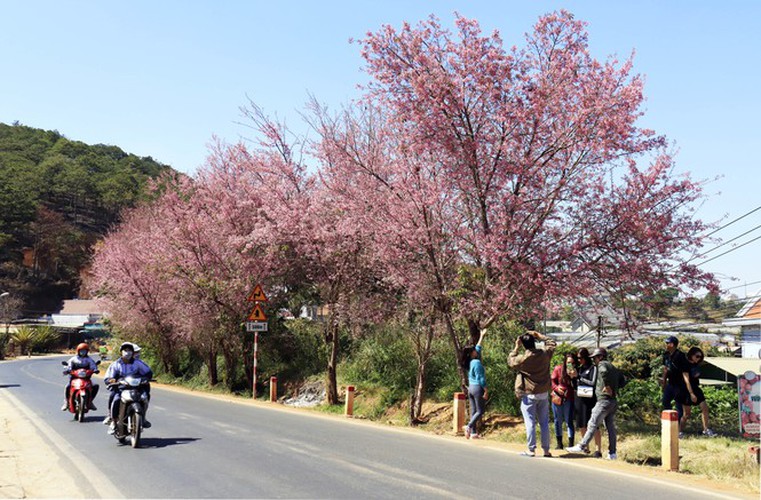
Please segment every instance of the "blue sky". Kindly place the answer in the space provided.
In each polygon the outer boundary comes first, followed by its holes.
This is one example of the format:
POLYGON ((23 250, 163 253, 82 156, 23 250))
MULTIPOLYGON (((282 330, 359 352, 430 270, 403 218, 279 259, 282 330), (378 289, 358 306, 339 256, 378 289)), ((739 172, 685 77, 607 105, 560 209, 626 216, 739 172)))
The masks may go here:
MULTIPOLYGON (((697 213, 703 220, 728 222, 761 206, 761 170, 756 149, 760 142, 761 2, 757 1, 462 1, 297 1, 283 2, 190 0, 125 2, 5 0, 0 18, 0 121, 57 130, 73 140, 116 145, 129 152, 154 158, 190 174, 203 163, 212 135, 232 142, 249 134, 239 109, 251 98, 269 114, 276 114, 298 129, 299 114, 310 93, 334 109, 357 95, 356 85, 365 79, 358 47, 347 42, 385 24, 415 23, 433 13, 451 28, 454 12, 479 20, 484 31, 499 30, 507 45, 520 44, 540 14, 563 8, 588 22, 591 50, 598 59, 617 54, 622 60, 635 50, 635 71, 646 76, 646 115, 641 123, 667 136, 678 151, 678 170, 709 181, 704 189, 709 196, 697 213)), ((703 265, 718 275, 724 287, 741 297, 761 291, 760 239, 703 265)), ((736 244, 761 236, 761 210, 715 234, 725 241, 752 230, 736 244)), ((708 254, 706 260, 733 248, 731 244, 708 254)))

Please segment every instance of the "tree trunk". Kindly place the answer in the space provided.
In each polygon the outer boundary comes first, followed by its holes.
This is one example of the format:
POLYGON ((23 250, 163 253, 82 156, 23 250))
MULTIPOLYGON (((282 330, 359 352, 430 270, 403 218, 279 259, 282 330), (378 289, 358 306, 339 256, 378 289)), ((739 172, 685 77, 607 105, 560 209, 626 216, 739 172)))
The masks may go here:
POLYGON ((338 359, 339 345, 339 330, 337 322, 333 314, 331 314, 326 325, 327 331, 325 337, 330 349, 330 353, 328 361, 328 382, 326 391, 328 404, 333 405, 339 404, 338 396, 336 372, 338 359))
POLYGON ((451 316, 449 312, 443 313, 445 320, 445 324, 453 344, 455 356, 455 360, 461 382, 461 389, 466 393, 468 384, 467 375, 464 368, 461 363, 462 347, 452 320, 451 316))
POLYGON ((422 408, 424 401, 427 382, 427 363, 430 359, 432 342, 435 332, 435 324, 432 317, 426 329, 422 341, 417 333, 415 340, 416 348, 416 355, 418 363, 416 373, 416 381, 412 399, 410 403, 410 420, 412 424, 419 423, 422 415, 422 408))
POLYGON ((213 348, 209 348, 207 355, 207 364, 209 375, 209 385, 214 386, 218 384, 218 379, 217 356, 216 352, 213 348))

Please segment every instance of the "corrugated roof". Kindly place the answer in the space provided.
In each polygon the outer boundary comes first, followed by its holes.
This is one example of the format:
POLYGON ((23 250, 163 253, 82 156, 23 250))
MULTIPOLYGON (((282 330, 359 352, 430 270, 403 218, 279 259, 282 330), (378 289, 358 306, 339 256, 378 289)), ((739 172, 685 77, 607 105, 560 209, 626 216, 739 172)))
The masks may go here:
POLYGON ((751 319, 761 318, 761 291, 759 291, 748 300, 741 310, 737 313, 736 318, 751 319))

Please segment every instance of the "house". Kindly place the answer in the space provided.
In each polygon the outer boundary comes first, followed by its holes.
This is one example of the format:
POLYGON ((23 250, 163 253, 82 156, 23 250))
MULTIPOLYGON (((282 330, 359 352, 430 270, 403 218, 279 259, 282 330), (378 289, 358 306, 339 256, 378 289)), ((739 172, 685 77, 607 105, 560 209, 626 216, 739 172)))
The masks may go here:
POLYGON ((596 330, 601 317, 603 327, 606 325, 613 325, 618 326, 623 323, 621 314, 612 307, 610 301, 610 296, 606 295, 602 295, 591 298, 583 299, 574 306, 574 317, 571 323, 571 331, 575 332, 586 333, 592 330, 596 330))
POLYGON ((721 324, 733 327, 740 327, 740 333, 739 340, 741 347, 741 354, 743 358, 761 358, 761 290, 750 298, 734 318, 725 319, 721 324))
POLYGON ((51 315, 52 322, 52 326, 60 328, 87 329, 87 327, 99 324, 103 317, 104 313, 95 300, 72 299, 74 300, 64 300, 62 310, 57 314, 51 315))

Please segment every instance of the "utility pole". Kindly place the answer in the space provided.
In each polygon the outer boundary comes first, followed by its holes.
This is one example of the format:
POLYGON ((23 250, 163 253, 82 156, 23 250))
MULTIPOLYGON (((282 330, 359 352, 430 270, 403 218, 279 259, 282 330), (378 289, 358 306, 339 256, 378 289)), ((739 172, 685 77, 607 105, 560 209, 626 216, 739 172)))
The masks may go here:
POLYGON ((596 341, 596 347, 601 347, 601 342, 603 326, 603 316, 598 316, 597 332, 596 341))

